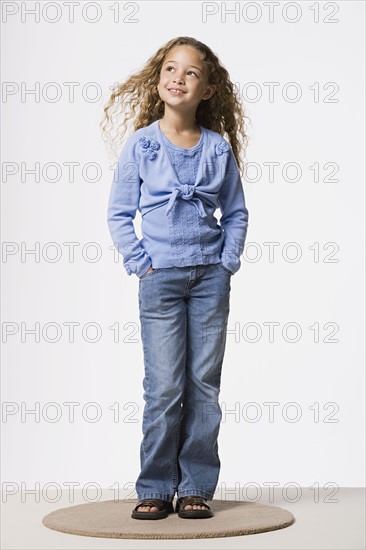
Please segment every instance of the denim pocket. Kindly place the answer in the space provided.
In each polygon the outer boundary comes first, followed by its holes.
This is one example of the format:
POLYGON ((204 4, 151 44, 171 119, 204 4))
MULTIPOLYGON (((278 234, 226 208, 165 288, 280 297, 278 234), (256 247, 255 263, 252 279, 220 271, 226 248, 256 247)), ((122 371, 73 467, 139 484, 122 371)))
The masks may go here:
POLYGON ((149 277, 150 276, 154 274, 157 270, 158 269, 153 268, 153 271, 148 271, 140 277, 138 278, 141 280, 142 280, 149 277))
POLYGON ((222 262, 221 262, 217 264, 219 266, 227 273, 230 275, 233 275, 233 273, 224 266, 222 262))

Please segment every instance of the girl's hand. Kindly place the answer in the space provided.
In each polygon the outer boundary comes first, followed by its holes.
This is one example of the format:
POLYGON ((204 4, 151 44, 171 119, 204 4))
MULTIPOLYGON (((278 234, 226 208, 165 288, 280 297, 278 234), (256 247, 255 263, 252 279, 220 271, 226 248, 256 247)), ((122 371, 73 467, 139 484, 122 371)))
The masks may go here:
POLYGON ((151 267, 139 278, 145 277, 145 275, 147 275, 149 273, 154 271, 155 270, 151 267))

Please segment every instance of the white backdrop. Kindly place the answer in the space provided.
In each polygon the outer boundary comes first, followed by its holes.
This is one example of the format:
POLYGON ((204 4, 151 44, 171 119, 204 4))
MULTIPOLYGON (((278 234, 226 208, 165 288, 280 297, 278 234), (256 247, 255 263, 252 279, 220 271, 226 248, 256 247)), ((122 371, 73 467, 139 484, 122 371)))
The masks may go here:
POLYGON ((220 398, 223 416, 219 439, 221 488, 270 483, 306 487, 364 486, 364 478, 364 156, 364 3, 357 1, 329 3, 297 2, 279 2, 272 17, 266 2, 120 2, 107 2, 75 4, 74 23, 64 2, 39 3, 39 18, 23 10, 35 10, 35 2, 3 3, 2 204, 2 401, 2 477, 6 490, 47 486, 53 482, 64 488, 67 484, 133 487, 138 474, 143 406, 143 361, 139 327, 136 276, 128 277, 112 244, 107 225, 107 202, 114 172, 98 128, 112 84, 136 72, 163 43, 179 35, 193 36, 213 48, 240 89, 250 121, 247 159, 250 164, 244 186, 250 219, 247 240, 240 271, 232 278, 231 308, 220 398))

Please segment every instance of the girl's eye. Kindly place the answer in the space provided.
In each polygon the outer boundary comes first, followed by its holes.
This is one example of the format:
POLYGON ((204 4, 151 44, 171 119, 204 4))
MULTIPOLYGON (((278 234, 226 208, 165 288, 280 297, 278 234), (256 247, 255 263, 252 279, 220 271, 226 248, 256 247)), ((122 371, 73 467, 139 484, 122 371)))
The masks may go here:
MULTIPOLYGON (((168 66, 167 68, 166 66, 166 70, 170 71, 170 69, 174 69, 175 68, 171 66, 168 66)), ((197 78, 197 74, 193 71, 188 71, 188 75, 190 73, 194 74, 197 78)))

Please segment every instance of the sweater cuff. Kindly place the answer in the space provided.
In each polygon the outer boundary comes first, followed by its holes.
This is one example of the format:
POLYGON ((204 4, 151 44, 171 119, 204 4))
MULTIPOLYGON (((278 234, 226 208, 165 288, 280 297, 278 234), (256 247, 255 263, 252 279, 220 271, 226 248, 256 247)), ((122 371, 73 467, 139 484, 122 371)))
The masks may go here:
POLYGON ((224 267, 234 275, 240 268, 241 264, 241 262, 239 258, 234 254, 230 254, 226 252, 223 252, 221 256, 221 262, 224 267))
POLYGON ((152 266, 152 262, 150 257, 142 246, 138 243, 133 253, 124 258, 124 266, 128 275, 136 274, 136 276, 140 277, 152 266))

